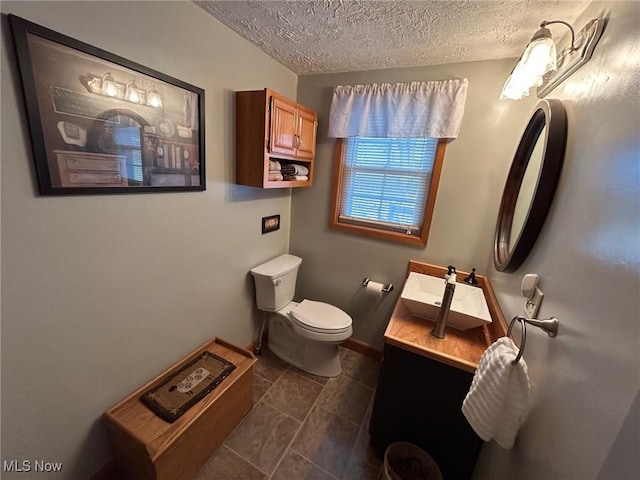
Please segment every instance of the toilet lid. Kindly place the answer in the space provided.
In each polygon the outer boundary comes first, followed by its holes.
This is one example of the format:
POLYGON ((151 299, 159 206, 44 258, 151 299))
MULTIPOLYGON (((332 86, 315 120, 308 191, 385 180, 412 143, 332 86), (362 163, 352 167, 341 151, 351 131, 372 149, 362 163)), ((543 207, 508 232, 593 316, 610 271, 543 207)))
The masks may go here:
POLYGON ((292 319, 302 327, 313 331, 339 333, 347 330, 351 327, 352 321, 351 317, 343 311, 333 305, 309 300, 304 300, 291 310, 290 314, 292 319))

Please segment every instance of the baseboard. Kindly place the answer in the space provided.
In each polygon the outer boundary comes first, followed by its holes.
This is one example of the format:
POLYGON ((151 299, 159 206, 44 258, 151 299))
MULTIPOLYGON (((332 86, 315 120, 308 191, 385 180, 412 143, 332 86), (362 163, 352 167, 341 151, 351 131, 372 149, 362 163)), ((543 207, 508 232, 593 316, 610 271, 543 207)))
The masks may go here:
POLYGON ((382 352, 379 350, 363 342, 352 338, 348 338, 345 342, 341 344, 344 347, 352 350, 374 359, 378 361, 382 361, 382 352))
MULTIPOLYGON (((382 361, 382 352, 375 348, 370 345, 358 340, 350 338, 344 342, 340 345, 346 348, 357 352, 374 359, 378 361, 382 361)), ((258 339, 254 339, 244 348, 252 352, 253 352, 255 347, 259 344, 258 339)))

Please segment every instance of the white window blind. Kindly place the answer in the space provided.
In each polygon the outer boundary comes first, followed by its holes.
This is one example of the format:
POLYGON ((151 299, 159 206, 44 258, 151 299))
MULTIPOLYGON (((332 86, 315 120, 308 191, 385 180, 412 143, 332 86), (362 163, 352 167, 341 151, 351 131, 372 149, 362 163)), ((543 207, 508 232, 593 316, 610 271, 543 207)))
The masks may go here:
POLYGON ((140 133, 140 128, 136 127, 120 127, 114 129, 114 139, 116 146, 117 153, 126 157, 127 173, 128 180, 143 181, 143 168, 140 133))
POLYGON ((340 221, 414 233, 420 230, 424 217, 424 213, 438 142, 437 138, 393 138, 351 137, 346 139, 343 178, 341 196, 340 221))

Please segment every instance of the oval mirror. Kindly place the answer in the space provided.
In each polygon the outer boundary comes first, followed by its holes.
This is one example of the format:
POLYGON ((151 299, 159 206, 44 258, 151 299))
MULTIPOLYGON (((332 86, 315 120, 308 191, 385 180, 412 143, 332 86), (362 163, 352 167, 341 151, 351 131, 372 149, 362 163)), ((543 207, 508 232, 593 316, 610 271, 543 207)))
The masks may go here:
POLYGON ((557 184, 565 152, 567 125, 565 109, 559 100, 542 100, 536 107, 523 134, 515 154, 507 177, 499 210, 494 242, 494 264, 497 271, 513 272, 521 265, 533 246, 547 215, 557 184))

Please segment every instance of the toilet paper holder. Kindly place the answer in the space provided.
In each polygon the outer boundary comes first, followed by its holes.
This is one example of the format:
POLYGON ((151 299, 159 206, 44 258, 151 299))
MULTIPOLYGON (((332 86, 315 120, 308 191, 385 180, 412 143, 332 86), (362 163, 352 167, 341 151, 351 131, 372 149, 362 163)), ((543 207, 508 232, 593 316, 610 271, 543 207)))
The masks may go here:
MULTIPOLYGON (((383 292, 388 293, 392 291, 394 287, 393 288, 393 284, 389 283, 390 284, 384 284, 382 290, 383 292)), ((371 280, 367 277, 366 277, 363 279, 362 286, 366 287, 370 281, 371 280)))

